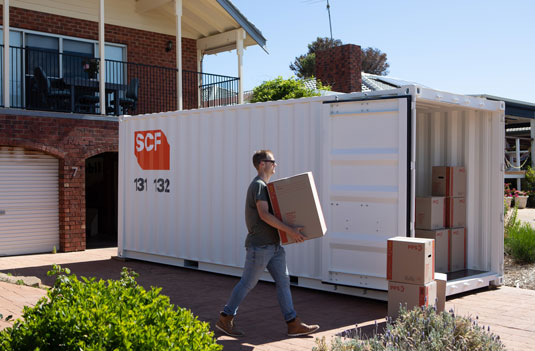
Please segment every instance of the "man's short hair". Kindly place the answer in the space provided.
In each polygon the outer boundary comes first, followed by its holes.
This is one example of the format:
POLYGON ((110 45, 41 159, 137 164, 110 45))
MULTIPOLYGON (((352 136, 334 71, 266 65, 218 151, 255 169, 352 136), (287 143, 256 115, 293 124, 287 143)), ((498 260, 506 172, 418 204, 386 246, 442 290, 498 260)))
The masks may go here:
POLYGON ((260 163, 260 162, 268 158, 268 155, 273 155, 273 152, 270 150, 264 149, 266 150, 260 150, 255 152, 252 159, 253 164, 256 170, 257 168, 257 171, 260 163))

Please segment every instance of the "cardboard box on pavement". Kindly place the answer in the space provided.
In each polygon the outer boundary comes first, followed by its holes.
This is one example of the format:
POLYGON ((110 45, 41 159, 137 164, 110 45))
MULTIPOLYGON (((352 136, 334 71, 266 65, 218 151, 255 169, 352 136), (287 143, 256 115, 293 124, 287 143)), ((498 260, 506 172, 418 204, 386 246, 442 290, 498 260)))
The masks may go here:
POLYGON ((437 284, 437 297, 436 304, 437 312, 441 312, 445 310, 446 292, 447 279, 447 275, 443 273, 435 273, 435 281, 437 284))
POLYGON ((434 280, 424 285, 404 283, 395 281, 389 281, 388 288, 388 316, 394 319, 398 317, 399 313, 400 304, 404 306, 409 310, 417 306, 432 306, 436 300, 437 294, 437 284, 434 280))
MULTIPOLYGON (((268 184, 268 192, 273 210, 275 216, 283 222, 292 226, 303 226, 302 232, 307 240, 321 237, 325 234, 327 230, 312 172, 308 172, 290 177, 277 180, 268 184)), ((284 232, 279 230, 279 236, 283 245, 294 243, 294 240, 284 232)))
POLYGON ((446 212, 446 227, 450 228, 457 227, 464 227, 466 224, 466 199, 463 197, 447 197, 445 202, 446 212))
POLYGON ((450 251, 449 260, 449 267, 448 271, 453 272, 465 269, 466 267, 466 228, 450 228, 449 231, 449 253, 450 251))
POLYGON ((416 197, 415 202, 415 228, 419 229, 430 230, 445 228, 445 197, 416 197))
POLYGON ((434 166, 432 169, 432 195, 435 196, 460 197, 466 197, 466 171, 465 167, 434 166))
POLYGON ((434 281, 435 263, 435 243, 433 239, 402 237, 394 237, 387 240, 387 280, 422 285, 434 281))
POLYGON ((444 273, 448 272, 449 252, 449 229, 426 230, 422 230, 418 229, 415 232, 415 236, 421 238, 435 239, 435 271, 444 273))

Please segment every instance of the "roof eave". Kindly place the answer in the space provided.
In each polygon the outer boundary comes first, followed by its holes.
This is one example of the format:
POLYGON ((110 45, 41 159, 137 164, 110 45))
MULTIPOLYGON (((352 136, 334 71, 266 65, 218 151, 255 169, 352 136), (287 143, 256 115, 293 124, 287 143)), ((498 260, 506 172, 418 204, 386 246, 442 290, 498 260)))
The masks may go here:
POLYGON ((247 19, 232 3, 230 0, 216 0, 227 12, 246 32, 267 54, 266 40, 260 31, 250 22, 247 19))

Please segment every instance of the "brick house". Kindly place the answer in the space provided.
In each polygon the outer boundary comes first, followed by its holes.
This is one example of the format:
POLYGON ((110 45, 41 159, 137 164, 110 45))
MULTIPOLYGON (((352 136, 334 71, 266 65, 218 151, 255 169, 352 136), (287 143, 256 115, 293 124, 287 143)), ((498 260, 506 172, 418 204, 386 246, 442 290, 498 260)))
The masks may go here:
POLYGON ((266 40, 229 0, 72 0, 68 2, 57 0, 4 0, 2 4, 2 69, 0 83, 0 211, 0 218, 0 256, 43 252, 84 250, 88 247, 117 243, 117 181, 118 115, 147 113, 212 106, 215 100, 218 104, 234 104, 243 102, 240 77, 202 73, 202 56, 236 49, 239 68, 245 46, 256 45, 265 46, 266 40), (224 99, 206 92, 224 90, 224 99))

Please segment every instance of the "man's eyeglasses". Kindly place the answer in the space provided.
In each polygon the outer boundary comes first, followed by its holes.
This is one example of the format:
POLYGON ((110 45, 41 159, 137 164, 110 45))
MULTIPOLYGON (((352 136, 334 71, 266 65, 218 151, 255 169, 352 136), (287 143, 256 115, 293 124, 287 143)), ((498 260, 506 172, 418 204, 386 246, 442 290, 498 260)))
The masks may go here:
POLYGON ((265 162, 269 162, 274 164, 277 162, 275 160, 265 159, 261 161, 265 162))

